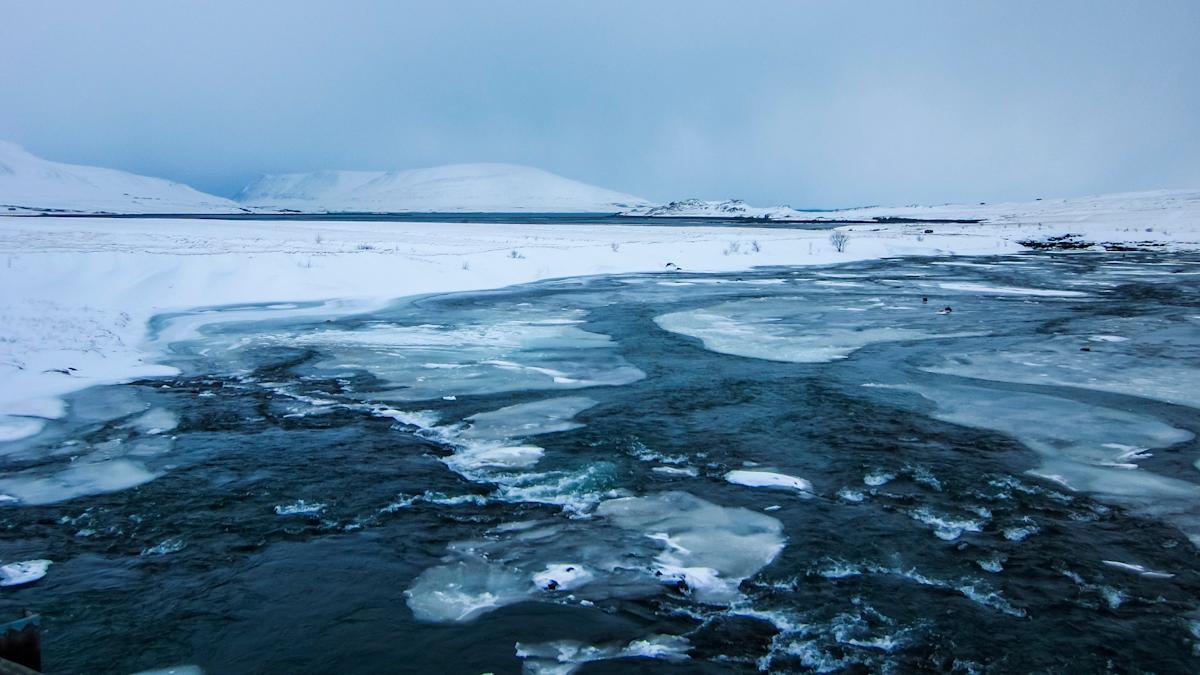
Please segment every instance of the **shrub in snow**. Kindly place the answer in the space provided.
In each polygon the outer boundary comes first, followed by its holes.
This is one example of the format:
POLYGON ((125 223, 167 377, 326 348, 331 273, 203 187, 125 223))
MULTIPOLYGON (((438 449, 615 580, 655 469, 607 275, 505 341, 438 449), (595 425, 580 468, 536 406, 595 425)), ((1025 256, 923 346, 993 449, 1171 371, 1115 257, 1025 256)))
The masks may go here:
POLYGON ((850 236, 844 232, 840 231, 835 231, 831 233, 829 238, 830 242, 834 247, 837 252, 844 252, 850 236))
POLYGON ((524 259, 525 257, 518 250, 514 249, 509 255, 510 258, 515 259, 524 259))

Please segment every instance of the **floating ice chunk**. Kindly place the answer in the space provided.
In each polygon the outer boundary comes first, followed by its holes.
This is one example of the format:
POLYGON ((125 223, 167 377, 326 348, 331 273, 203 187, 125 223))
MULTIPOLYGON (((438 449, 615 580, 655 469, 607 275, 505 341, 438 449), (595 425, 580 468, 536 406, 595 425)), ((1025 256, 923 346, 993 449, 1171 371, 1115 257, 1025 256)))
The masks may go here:
POLYGON ((160 434, 175 429, 178 425, 178 416, 173 412, 164 408, 152 408, 138 417, 134 418, 130 424, 133 428, 150 435, 160 434))
POLYGON ((909 514, 913 519, 933 527, 935 536, 946 541, 952 541, 958 539, 964 532, 981 532, 983 523, 970 519, 953 518, 942 514, 936 514, 927 508, 923 507, 913 511, 909 514))
POLYGON ((683 468, 666 466, 656 466, 650 470, 661 475, 695 477, 698 475, 698 470, 693 467, 687 467, 683 468))
POLYGON ((34 582, 45 576, 52 561, 44 559, 37 559, 10 563, 0 566, 0 587, 18 586, 34 582))
POLYGON ((1194 328, 1179 321, 1177 316, 1139 316, 1135 317, 1080 321, 1070 325, 1078 334, 1037 335, 1007 344, 1004 349, 987 348, 947 354, 941 363, 922 368, 926 371, 980 379, 1040 385, 1058 385, 1119 393, 1200 408, 1200 369, 1192 366, 1200 356, 1200 341, 1194 328), (1136 337, 1123 341, 1107 341, 1103 347, 1081 347, 1093 332, 1122 332, 1136 337))
POLYGON ((485 447, 479 448, 468 446, 443 459, 452 469, 461 474, 487 468, 503 468, 507 469, 528 468, 536 465, 544 453, 544 449, 530 445, 519 446, 485 447))
POLYGON ((789 489, 808 493, 812 493, 812 484, 804 479, 780 473, 761 471, 735 470, 728 472, 725 476, 726 481, 732 483, 750 487, 760 487, 789 489))
POLYGON ((863 492, 847 488, 843 488, 837 492, 837 496, 844 501, 855 503, 861 502, 865 500, 865 496, 863 492))
POLYGON ((874 472, 865 475, 863 479, 864 484, 873 487, 879 487, 889 482, 895 478, 895 474, 884 472, 874 472))
POLYGON ((1088 339, 1094 342, 1125 342, 1129 340, 1129 338, 1115 335, 1091 335, 1088 339))
POLYGON ((942 289, 991 294, 1054 297, 1086 297, 1090 294, 1078 291, 1015 287, 991 286, 983 284, 963 282, 942 282, 937 285, 942 289))
POLYGON ((433 411, 403 411, 387 407, 379 407, 374 410, 375 414, 392 419, 401 424, 414 427, 421 429, 427 429, 436 425, 439 419, 439 415, 433 411))
POLYGON ((470 425, 459 433, 463 438, 494 440, 526 437, 575 429, 584 425, 573 421, 573 417, 584 410, 593 407, 597 402, 593 398, 581 397, 561 397, 511 406, 470 416, 466 420, 470 425))
POLYGON ((660 634, 622 644, 591 645, 576 641, 567 640, 542 643, 516 643, 516 656, 524 660, 523 671, 529 675, 568 675, 585 663, 624 658, 651 658, 677 662, 687 660, 691 645, 685 637, 660 634))
POLYGON ((1003 571, 1003 560, 998 556, 993 556, 993 557, 976 560, 976 564, 985 571, 992 573, 999 573, 1003 571))
POLYGON ((1137 574, 1144 577, 1153 578, 1171 578, 1176 576, 1172 573, 1150 570, 1139 564, 1127 563, 1118 561, 1106 560, 1100 561, 1106 565, 1120 570, 1137 574))
POLYGON ((0 442, 13 441, 35 435, 45 427, 45 421, 41 419, 26 417, 0 415, 0 442))
POLYGON ((179 665, 160 669, 156 669, 141 671, 132 675, 204 675, 203 669, 195 665, 179 665))
POLYGON ((775 559, 784 546, 781 523, 775 518, 743 508, 721 507, 684 492, 669 492, 650 496, 608 500, 598 505, 596 513, 624 529, 636 531, 663 542, 663 550, 655 559, 657 575, 672 583, 680 582, 701 602, 725 605, 739 597, 738 588, 741 581, 751 576, 775 559))
POLYGON ((187 543, 181 538, 180 537, 169 538, 152 547, 146 548, 141 552, 140 556, 159 556, 177 552, 185 548, 187 543))
POLYGON ((845 358, 858 349, 876 343, 974 335, 979 333, 938 333, 915 329, 856 324, 843 327, 825 320, 819 312, 808 312, 797 318, 794 302, 776 307, 773 311, 744 306, 748 301, 739 301, 713 307, 655 316, 655 322, 664 330, 700 339, 709 351, 764 360, 802 363, 828 362, 845 358))
POLYGON ((417 499, 444 506, 457 506, 467 504, 479 506, 487 505, 488 501, 486 497, 476 494, 468 494, 453 496, 449 496, 439 492, 427 491, 417 499))
POLYGON ((1017 542, 1023 541, 1030 536, 1041 531, 1041 528, 1034 523, 1032 519, 1025 517, 1022 525, 1007 527, 1002 530, 1003 535, 1007 540, 1017 542))
POLYGON ((315 347, 324 358, 315 364, 316 369, 341 371, 340 364, 354 363, 393 388, 371 392, 373 400, 457 400, 462 396, 525 390, 577 388, 599 385, 621 385, 641 379, 645 374, 625 361, 614 349, 615 343, 608 335, 589 332, 576 325, 547 320, 559 318, 538 310, 528 310, 528 320, 514 320, 507 308, 463 312, 467 321, 456 326, 391 324, 384 322, 367 328, 284 331, 258 336, 247 344, 235 343, 233 349, 274 344, 298 345, 315 347))
POLYGON ((326 508, 326 504, 318 502, 309 502, 302 499, 287 505, 278 505, 274 507, 275 514, 283 516, 300 515, 315 515, 320 513, 326 508))
POLYGON ((90 462, 80 461, 63 470, 48 476, 40 476, 32 472, 13 474, 0 480, 0 489, 25 504, 38 505, 53 503, 81 496, 119 491, 143 484, 156 478, 159 474, 148 471, 142 464, 124 459, 114 459, 108 461, 90 462))
POLYGON ((430 568, 419 575, 412 587, 405 591, 407 605, 418 620, 442 623, 468 621, 499 607, 529 599, 534 591, 528 577, 500 565, 472 560, 430 568))
POLYGON ((583 586, 592 581, 595 577, 593 573, 581 565, 577 564, 566 564, 557 563, 547 565, 544 570, 533 575, 533 582, 539 588, 550 591, 567 591, 583 586))
MULTIPOLYGON (((965 385, 946 384, 935 387, 905 386, 936 402, 935 418, 965 426, 994 430, 1014 437, 1037 454, 1042 462, 1031 473, 1057 482, 1070 489, 1089 492, 1101 498, 1134 508, 1144 514, 1168 520, 1193 537, 1200 536, 1200 520, 1191 511, 1190 505, 1200 498, 1200 488, 1193 483, 1143 470, 1129 470, 1110 466, 1132 450, 1166 447, 1192 439, 1192 433, 1172 426, 1156 418, 1116 409, 1092 405, 1062 397, 965 385)), ((1012 536, 1028 536, 1014 529, 1012 536)))

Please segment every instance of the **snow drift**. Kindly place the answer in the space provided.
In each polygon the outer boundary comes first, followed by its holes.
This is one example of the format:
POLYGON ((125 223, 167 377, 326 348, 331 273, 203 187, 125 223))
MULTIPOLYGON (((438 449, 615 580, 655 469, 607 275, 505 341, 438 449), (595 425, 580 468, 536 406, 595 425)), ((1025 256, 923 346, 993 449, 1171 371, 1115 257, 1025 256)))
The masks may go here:
POLYGON ((0 213, 27 212, 140 213, 234 213, 245 210, 230 200, 200 192, 186 185, 162 179, 138 175, 111 169, 54 162, 37 157, 16 144, 0 140, 0 213))
POLYGON ((247 186, 234 198, 243 205, 270 209, 327 212, 577 212, 612 213, 649 204, 644 199, 582 183, 531 167, 506 164, 459 164, 413 170, 380 172, 364 171, 337 171, 268 175, 247 186))

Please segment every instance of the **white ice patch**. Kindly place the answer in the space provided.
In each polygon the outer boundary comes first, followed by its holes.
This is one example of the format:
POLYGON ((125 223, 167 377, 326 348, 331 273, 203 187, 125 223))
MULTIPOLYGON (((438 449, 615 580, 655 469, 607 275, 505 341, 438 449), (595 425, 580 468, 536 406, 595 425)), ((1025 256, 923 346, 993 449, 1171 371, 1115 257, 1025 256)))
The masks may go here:
POLYGON ((164 408, 153 408, 130 421, 130 426, 148 435, 154 435, 173 430, 178 426, 178 418, 175 413, 164 408))
POLYGON ((741 581, 753 575, 776 558, 784 546, 782 524, 777 519, 742 508, 718 506, 684 492, 670 492, 648 496, 617 499, 601 502, 595 513, 625 529, 641 532, 645 536, 661 542, 663 551, 655 557, 655 572, 671 582, 682 581, 700 603, 727 604, 740 597, 738 590, 741 581))
POLYGON ((575 564, 553 563, 546 566, 544 570, 533 575, 532 580, 538 588, 549 591, 569 591, 583 586, 592 581, 596 576, 581 564, 575 564))
POLYGON ((205 675, 203 669, 195 665, 179 665, 165 668, 140 671, 132 675, 205 675))
MULTIPOLYGON (((1139 469, 1122 467, 1130 451, 1166 447, 1192 439, 1192 433, 1151 417, 1054 396, 971 386, 946 384, 936 387, 904 386, 937 403, 934 418, 957 424, 1000 432, 1015 438, 1039 456, 1042 464, 1030 473, 1058 482, 1069 489, 1091 493, 1103 499, 1131 507, 1144 514, 1165 519, 1179 527, 1192 538, 1200 537, 1200 519, 1191 513, 1191 505, 1200 499, 1200 485, 1139 469)), ((1029 536, 1014 529, 1011 536, 1029 536)))
POLYGON ((317 347, 325 357, 316 367, 343 372, 342 363, 362 364, 361 369, 394 386, 388 390, 372 392, 371 398, 384 401, 455 400, 463 396, 523 390, 579 388, 600 385, 622 385, 641 379, 645 375, 615 352, 615 342, 607 335, 590 332, 570 323, 553 322, 557 317, 529 309, 527 320, 514 320, 510 311, 500 309, 476 312, 475 322, 456 326, 383 324, 351 330, 338 328, 311 331, 274 333, 230 344, 233 350, 265 344, 317 347))
POLYGON ((750 487, 781 488, 808 493, 812 492, 812 485, 808 480, 780 473, 761 471, 736 470, 728 472, 725 476, 726 481, 732 483, 750 487))
POLYGON ((873 487, 879 487, 895 479, 895 475, 887 472, 874 472, 865 475, 863 479, 864 484, 873 487))
POLYGON ((577 429, 584 425, 573 420, 575 415, 597 404, 596 400, 585 397, 559 397, 534 402, 509 406, 497 410, 476 414, 465 419, 470 425, 457 433, 464 438, 486 440, 518 438, 577 429))
POLYGON ((35 435, 45 427, 45 420, 30 417, 8 416, 0 415, 0 443, 17 440, 35 435))
POLYGON ((468 447, 444 459, 445 463, 458 473, 465 475, 472 474, 485 469, 512 469, 529 468, 537 464, 545 452, 541 447, 529 445, 511 446, 472 448, 468 447))
POLYGON ((52 561, 44 559, 37 559, 10 563, 0 566, 0 587, 18 586, 34 582, 44 577, 47 573, 52 561))
POLYGON ((388 407, 379 407, 372 410, 375 414, 395 420, 397 423, 422 429, 430 428, 436 425, 439 420, 439 415, 433 411, 403 411, 388 407))
POLYGON ((613 643, 602 645, 591 645, 576 641, 567 640, 542 643, 517 643, 515 647, 517 657, 523 659, 523 672, 527 675, 568 675, 583 664, 599 661, 626 658, 642 658, 659 659, 678 662, 687 660, 691 646, 686 638, 669 635, 653 635, 646 638, 635 640, 625 644, 613 643))
POLYGON ((491 610, 528 599, 534 591, 531 587, 529 578, 503 566, 472 561, 465 561, 454 564, 437 566, 426 570, 420 574, 412 587, 405 591, 407 603, 417 620, 440 623, 469 621, 491 610))
MULTIPOLYGON (((664 330, 700 339, 708 350, 731 355, 774 361, 801 363, 828 362, 845 358, 860 348, 877 343, 980 335, 976 332, 949 332, 946 323, 927 323, 918 328, 897 327, 891 314, 878 325, 871 325, 872 318, 860 312, 845 312, 843 308, 828 308, 819 303, 784 297, 733 301, 704 308, 660 315, 653 320, 664 330)), ((860 309, 879 309, 875 304, 860 309)))
POLYGON ((953 541, 957 539, 964 533, 969 532, 976 533, 982 530, 982 522, 972 519, 958 518, 936 513, 926 507, 922 507, 909 513, 913 519, 932 527, 935 535, 945 541, 953 541))
POLYGON ((1000 295, 1032 296, 1047 297, 1087 297, 1088 293, 1067 290, 996 286, 965 282, 942 282, 937 285, 942 289, 950 290, 1000 295))
POLYGON ((990 348, 947 354, 942 362, 922 368, 929 372, 981 379, 1027 384, 1065 386, 1124 394, 1181 405, 1200 408, 1200 368, 1193 367, 1200 357, 1200 339, 1196 330, 1175 316, 1108 317, 1102 320, 1080 321, 1070 326, 1074 334, 1037 335, 1008 344, 1001 350, 990 348), (1134 336, 1122 339, 1121 334, 1134 336))
POLYGON ((1139 564, 1128 563, 1117 561, 1107 560, 1103 560, 1102 563, 1108 566, 1128 572, 1137 574, 1144 577, 1165 579, 1176 576, 1172 573, 1150 570, 1139 564))
POLYGON ((667 466, 655 466, 650 470, 656 473, 669 476, 688 477, 696 477, 699 471, 693 467, 685 467, 683 468, 667 466))
POLYGON ((14 474, 0 480, 0 492, 13 496, 21 503, 32 505, 48 504, 63 501, 77 497, 123 490, 152 481, 158 474, 149 471, 140 463, 124 459, 115 459, 110 461, 90 462, 81 460, 67 468, 47 476, 40 476, 30 472, 14 474))
POLYGON ((284 505, 278 505, 274 507, 275 514, 283 516, 302 515, 306 516, 319 514, 326 508, 326 504, 318 502, 310 502, 300 499, 290 504, 284 505))

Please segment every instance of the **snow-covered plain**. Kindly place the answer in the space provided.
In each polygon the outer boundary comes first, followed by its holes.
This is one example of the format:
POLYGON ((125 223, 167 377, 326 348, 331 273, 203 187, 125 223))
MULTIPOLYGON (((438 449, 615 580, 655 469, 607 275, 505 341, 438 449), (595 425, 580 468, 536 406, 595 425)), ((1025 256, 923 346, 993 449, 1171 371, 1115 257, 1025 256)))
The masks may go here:
MULTIPOLYGON (((668 264, 690 271, 731 271, 763 265, 827 264, 902 255, 971 255, 1021 251, 1019 242, 1075 233, 1097 241, 1152 242, 1190 250, 1200 249, 1200 200, 1181 197, 1160 200, 1099 198, 1109 208, 1053 223, 1023 220, 1028 204, 983 224, 925 224, 891 223, 843 226, 850 238, 844 253, 834 250, 827 231, 744 227, 675 227, 545 224, 225 221, 217 220, 0 217, 0 438, 14 439, 38 432, 41 419, 63 415, 61 396, 91 385, 171 372, 155 361, 161 345, 147 340, 147 322, 156 314, 215 305, 333 300, 323 311, 351 311, 379 305, 393 298, 417 294, 491 288, 557 277, 668 270, 668 264)), ((202 314, 185 324, 193 328, 204 321, 202 314)))
POLYGON ((1111 226, 1138 227, 1145 236, 1129 236, 1124 239, 1162 241, 1163 229, 1167 230, 1166 239, 1170 238, 1172 228, 1194 226, 1200 216, 1200 190, 1159 190, 1062 199, 1038 199, 1030 202, 1010 203, 949 204, 934 206, 915 205, 894 207, 880 206, 822 211, 800 211, 786 207, 752 207, 739 200, 714 201, 684 200, 661 206, 649 206, 626 210, 620 215, 662 217, 688 217, 740 218, 782 221, 851 221, 876 222, 897 219, 930 221, 949 220, 976 221, 992 224, 1014 223, 1039 224, 1048 227, 1086 227, 1089 235, 1098 227, 1111 226))
POLYGON ((532 167, 507 164, 480 163, 452 165, 401 171, 327 171, 308 173, 267 175, 243 189, 236 199, 244 205, 269 210, 293 210, 307 212, 584 212, 609 213, 648 204, 644 199, 569 179, 532 167))
POLYGON ((51 212, 110 213, 236 213, 244 210, 231 200, 203 193, 183 184, 106 168, 52 162, 33 155, 18 145, 0 139, 0 213, 51 212))

